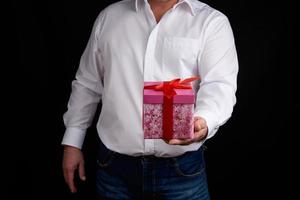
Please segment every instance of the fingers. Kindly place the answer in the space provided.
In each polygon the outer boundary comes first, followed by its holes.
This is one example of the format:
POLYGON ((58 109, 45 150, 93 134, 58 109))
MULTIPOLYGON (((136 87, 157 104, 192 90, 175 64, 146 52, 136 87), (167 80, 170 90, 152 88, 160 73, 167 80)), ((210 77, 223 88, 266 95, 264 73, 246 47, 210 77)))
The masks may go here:
POLYGON ((166 141, 168 144, 173 145, 188 145, 197 142, 199 142, 206 138, 207 134, 208 134, 208 130, 206 122, 203 118, 199 117, 195 117, 194 120, 194 137, 191 139, 171 139, 170 141, 166 141))
POLYGON ((198 142, 202 140, 207 136, 208 132, 208 128, 206 122, 203 118, 197 117, 196 119, 195 117, 194 124, 194 141, 198 142))
POLYGON ((197 142, 199 142, 205 138, 207 134, 207 128, 204 128, 194 133, 194 137, 191 139, 172 139, 166 142, 169 144, 172 145, 187 145, 197 142))
POLYGON ((205 138, 206 138, 208 133, 208 128, 206 127, 204 127, 199 130, 194 132, 194 140, 195 142, 199 142, 205 138))
POLYGON ((62 164, 63 169, 63 173, 65 181, 70 189, 71 192, 73 193, 77 192, 77 189, 75 185, 75 173, 78 173, 79 175, 80 179, 84 181, 86 179, 84 165, 84 159, 81 150, 73 147, 67 146, 64 147, 63 162, 63 166, 62 164))
MULTIPOLYGON (((64 170, 64 178, 69 188, 72 193, 76 193, 77 191, 77 187, 76 189, 74 178, 76 170, 77 172, 76 168, 72 167, 73 166, 69 167, 67 165, 64 170)), ((78 167, 78 171, 80 179, 83 181, 87 180, 86 179, 85 173, 84 162, 80 162, 78 167)))
POLYGON ((77 189, 74 182, 74 177, 75 169, 74 167, 70 167, 68 166, 64 168, 64 178, 71 192, 73 193, 77 192, 77 189))
POLYGON ((79 167, 79 176, 82 181, 85 181, 86 180, 85 171, 84 162, 80 162, 79 167))
POLYGON ((206 122, 203 118, 200 118, 198 117, 194 119, 194 131, 197 132, 206 127, 207 127, 206 122))
POLYGON ((192 139, 170 139, 172 140, 168 141, 168 144, 173 145, 188 145, 194 142, 194 138, 192 139))

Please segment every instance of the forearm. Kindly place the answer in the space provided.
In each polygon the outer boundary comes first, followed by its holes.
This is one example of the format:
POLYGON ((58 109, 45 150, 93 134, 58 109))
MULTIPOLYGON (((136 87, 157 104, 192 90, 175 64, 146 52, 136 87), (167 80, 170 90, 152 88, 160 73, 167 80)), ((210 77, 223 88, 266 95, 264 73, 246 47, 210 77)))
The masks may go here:
POLYGON ((88 88, 84 82, 78 80, 74 80, 72 84, 72 92, 68 104, 68 111, 64 114, 63 118, 66 129, 62 143, 62 144, 67 145, 73 146, 79 148, 82 146, 86 132, 87 128, 91 125, 98 105, 101 98, 101 94, 94 91, 88 88))
MULTIPOLYGON (((197 94, 197 98, 195 111, 194 115, 199 116, 205 119, 207 123, 208 129, 208 134, 207 139, 212 137, 217 131, 219 127, 225 123, 230 117, 232 113, 234 106, 236 102, 235 91, 236 91, 234 83, 225 82, 221 82, 216 80, 215 82, 206 82, 202 83, 199 90, 197 94)), ((231 75, 234 76, 236 75, 231 75)))

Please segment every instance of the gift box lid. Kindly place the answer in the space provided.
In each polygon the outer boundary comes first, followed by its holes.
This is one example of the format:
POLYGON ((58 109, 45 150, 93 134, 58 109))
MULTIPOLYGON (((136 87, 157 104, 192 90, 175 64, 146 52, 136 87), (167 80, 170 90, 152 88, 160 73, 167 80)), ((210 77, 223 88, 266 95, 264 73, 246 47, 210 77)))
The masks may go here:
MULTIPOLYGON (((176 103, 184 103, 193 104, 195 101, 195 94, 193 89, 175 89, 176 94, 173 98, 173 102, 176 103)), ((144 89, 144 103, 149 104, 159 104, 163 103, 163 91, 160 91, 152 89, 144 89)), ((145 82, 144 84, 145 86, 150 85, 159 84, 162 82, 145 82)))

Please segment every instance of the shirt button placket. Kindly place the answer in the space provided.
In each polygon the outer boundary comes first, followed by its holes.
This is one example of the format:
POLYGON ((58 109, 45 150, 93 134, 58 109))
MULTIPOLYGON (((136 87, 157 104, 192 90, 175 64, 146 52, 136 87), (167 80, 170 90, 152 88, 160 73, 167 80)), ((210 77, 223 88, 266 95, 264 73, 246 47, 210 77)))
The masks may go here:
MULTIPOLYGON (((144 81, 154 81, 154 67, 156 66, 152 66, 153 62, 152 61, 153 56, 154 58, 154 53, 157 37, 158 29, 159 25, 156 25, 150 34, 149 38, 148 39, 147 45, 145 53, 144 66, 144 81)), ((154 154, 155 152, 154 141, 155 143, 154 139, 146 139, 144 145, 145 143, 145 154, 154 154)))
POLYGON ((154 51, 156 43, 158 28, 158 24, 153 30, 150 35, 148 39, 147 45, 145 53, 144 70, 144 80, 147 81, 153 81, 154 73, 154 69, 153 71, 154 66, 152 66, 152 60, 154 56, 154 51))

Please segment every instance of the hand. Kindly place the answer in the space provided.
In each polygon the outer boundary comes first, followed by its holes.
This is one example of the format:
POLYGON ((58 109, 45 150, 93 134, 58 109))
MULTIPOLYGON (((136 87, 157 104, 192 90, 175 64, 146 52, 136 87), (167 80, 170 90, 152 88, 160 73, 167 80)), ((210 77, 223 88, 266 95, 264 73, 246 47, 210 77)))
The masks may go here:
POLYGON ((84 160, 83 155, 80 149, 70 146, 64 146, 63 160, 62 165, 64 178, 71 192, 73 193, 77 192, 77 189, 75 185, 74 180, 75 171, 77 171, 78 169, 79 176, 82 181, 85 181, 86 179, 84 165, 84 160))
POLYGON ((208 133, 208 128, 206 122, 203 118, 199 117, 195 117, 194 120, 194 137, 191 139, 172 139, 167 142, 168 144, 173 145, 188 145, 192 143, 199 142, 206 138, 208 133))

